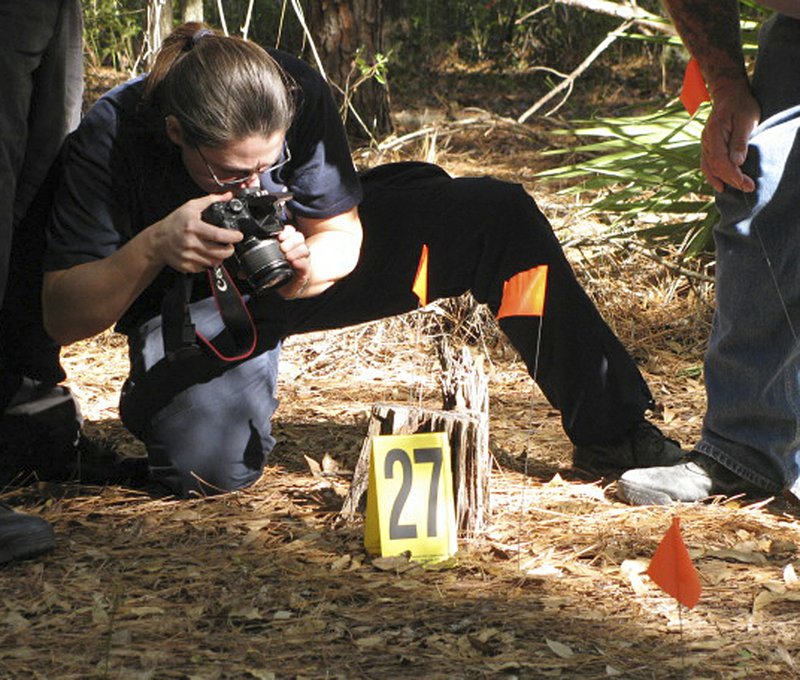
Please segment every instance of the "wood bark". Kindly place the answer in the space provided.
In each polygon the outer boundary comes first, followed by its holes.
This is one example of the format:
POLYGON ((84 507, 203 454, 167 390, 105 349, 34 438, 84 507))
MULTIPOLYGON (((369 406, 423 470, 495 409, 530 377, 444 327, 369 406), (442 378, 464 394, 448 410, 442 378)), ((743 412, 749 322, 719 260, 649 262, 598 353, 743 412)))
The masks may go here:
POLYGON ((172 0, 148 0, 147 7, 147 26, 145 39, 146 47, 146 54, 145 59, 148 69, 152 67, 157 53, 165 37, 171 32, 173 24, 173 4, 172 0))
POLYGON ((204 21, 203 0, 182 0, 181 5, 181 18, 183 23, 191 22, 195 21, 200 22, 204 21))
POLYGON ((389 112, 388 90, 373 78, 358 83, 361 74, 356 66, 356 58, 359 53, 368 65, 374 63, 376 54, 381 52, 382 0, 319 0, 308 3, 308 24, 323 65, 344 115, 348 133, 359 138, 386 136, 392 128, 389 112))

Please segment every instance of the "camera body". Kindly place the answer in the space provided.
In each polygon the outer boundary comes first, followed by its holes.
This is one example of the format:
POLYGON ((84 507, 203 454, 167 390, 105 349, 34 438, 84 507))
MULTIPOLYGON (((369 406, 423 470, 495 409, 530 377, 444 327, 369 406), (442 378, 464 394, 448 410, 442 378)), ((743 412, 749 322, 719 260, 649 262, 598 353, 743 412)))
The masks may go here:
POLYGON ((242 240, 234 245, 234 254, 245 277, 256 295, 262 294, 272 288, 283 285, 292 279, 294 272, 281 250, 277 236, 284 226, 280 214, 283 204, 293 197, 291 193, 273 193, 258 189, 242 189, 232 200, 215 202, 203 211, 202 220, 219 227, 240 231, 244 236, 242 240))

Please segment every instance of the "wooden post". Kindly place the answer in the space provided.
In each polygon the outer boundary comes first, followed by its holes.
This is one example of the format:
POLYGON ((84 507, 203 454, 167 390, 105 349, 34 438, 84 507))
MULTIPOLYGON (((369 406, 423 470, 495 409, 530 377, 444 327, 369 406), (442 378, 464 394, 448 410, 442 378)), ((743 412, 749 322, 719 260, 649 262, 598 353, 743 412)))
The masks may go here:
POLYGON ((488 382, 482 368, 482 362, 473 360, 467 347, 457 356, 447 342, 439 342, 439 354, 443 369, 441 381, 445 409, 437 410, 407 405, 379 403, 373 405, 367 431, 355 470, 350 491, 343 505, 341 516, 345 521, 350 521, 363 510, 369 481, 369 467, 372 438, 377 435, 398 434, 412 434, 422 432, 445 432, 448 436, 451 451, 457 527, 462 535, 469 537, 479 534, 487 525, 490 512, 489 486, 491 469, 491 457, 488 450, 488 382))

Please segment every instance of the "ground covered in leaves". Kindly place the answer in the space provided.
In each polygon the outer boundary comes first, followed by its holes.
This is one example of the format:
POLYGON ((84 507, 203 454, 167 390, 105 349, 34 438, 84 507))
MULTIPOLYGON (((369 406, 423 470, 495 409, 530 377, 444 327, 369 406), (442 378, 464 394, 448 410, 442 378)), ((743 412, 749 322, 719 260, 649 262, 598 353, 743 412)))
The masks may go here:
MULTIPOLYGON (((485 316, 466 302, 457 306, 438 305, 405 317, 343 331, 292 338, 283 353, 280 411, 274 428, 279 442, 264 477, 249 491, 181 502, 146 490, 37 482, 1 492, 0 497, 53 523, 58 537, 57 551, 38 560, 0 567, 0 678, 257 678, 738 678, 797 678, 800 638, 796 621, 800 612, 798 508, 784 499, 755 503, 737 499, 673 508, 631 508, 615 500, 613 481, 595 479, 570 468, 571 449, 558 420, 485 316), (439 404, 433 336, 440 318, 455 322, 476 353, 485 353, 490 377, 490 446, 493 456, 490 524, 482 535, 460 541, 456 557, 428 568, 404 561, 377 561, 363 550, 363 524, 344 525, 337 516, 363 440, 370 406, 376 402, 439 404), (676 514, 704 589, 697 608, 683 611, 643 574, 656 546, 676 514)), ((460 127, 455 120, 439 121, 446 134, 429 135, 391 152, 436 159, 455 174, 491 174, 523 182, 552 220, 583 283, 641 366, 660 404, 653 420, 689 448, 698 434, 704 404, 701 365, 714 293, 701 263, 692 276, 677 276, 668 250, 655 262, 638 248, 613 246, 603 241, 604 225, 576 216, 573 205, 532 179, 541 162, 540 129, 521 131, 493 120, 460 127)), ((115 405, 127 368, 124 339, 109 333, 64 349, 69 382, 84 407, 87 434, 129 455, 143 455, 142 447, 122 430, 115 405)), ((358 158, 374 162, 375 151, 358 158)))

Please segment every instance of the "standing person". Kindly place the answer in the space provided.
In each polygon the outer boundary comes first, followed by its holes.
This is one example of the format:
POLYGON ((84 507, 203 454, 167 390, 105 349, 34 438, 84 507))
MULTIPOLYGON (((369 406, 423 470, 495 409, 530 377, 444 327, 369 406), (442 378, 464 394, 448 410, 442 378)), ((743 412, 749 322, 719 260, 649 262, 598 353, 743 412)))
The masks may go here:
POLYGON ((277 406, 276 387, 280 341, 290 334, 341 327, 409 311, 418 305, 412 286, 423 245, 429 247, 429 299, 470 291, 497 312, 506 280, 541 264, 549 265, 548 297, 541 326, 539 317, 508 317, 499 322, 552 404, 561 411, 563 426, 575 445, 575 464, 619 468, 667 464, 680 459, 680 448, 644 419, 653 399, 637 368, 577 282, 546 219, 521 187, 488 178, 452 178, 437 166, 421 163, 388 164, 357 175, 327 83, 302 60, 232 37, 219 36, 202 24, 185 24, 167 37, 150 74, 127 83, 102 97, 67 142, 61 185, 52 216, 43 295, 46 326, 54 338, 67 344, 114 325, 129 338, 131 370, 119 404, 123 423, 146 444, 151 475, 180 496, 240 489, 256 481, 274 444, 269 423, 277 406), (252 274, 268 240, 244 241, 240 230, 223 228, 210 211, 234 212, 233 194, 246 189, 288 192, 287 221, 277 238, 294 277, 256 294, 262 280, 252 274), (246 303, 229 294, 235 281, 242 285, 246 303))
POLYGON ((687 459, 673 466, 629 470, 618 481, 618 496, 632 504, 666 504, 675 501, 695 501, 714 495, 800 493, 800 294, 798 275, 800 216, 796 207, 800 168, 800 2, 796 0, 765 0, 760 3, 779 12, 762 26, 753 81, 748 81, 741 47, 738 0, 665 0, 666 6, 689 51, 697 59, 709 87, 713 107, 702 136, 702 169, 716 192, 720 220, 715 229, 716 257, 716 312, 705 363, 707 406, 701 439, 687 459))
MULTIPOLYGON (((66 389, 54 386, 65 377, 58 360, 58 348, 45 334, 41 320, 41 260, 44 248, 44 225, 53 176, 49 174, 65 136, 79 123, 83 87, 81 6, 79 0, 0 0, 0 80, 3 90, 0 100, 0 480, 16 475, 18 459, 61 457, 62 450, 31 451, 32 442, 73 448, 79 425, 75 402, 66 389), (36 428, 29 425, 35 418, 36 428)), ((15 512, 8 506, 0 503, 0 562, 36 555, 54 547, 53 527, 39 517, 15 512)))

